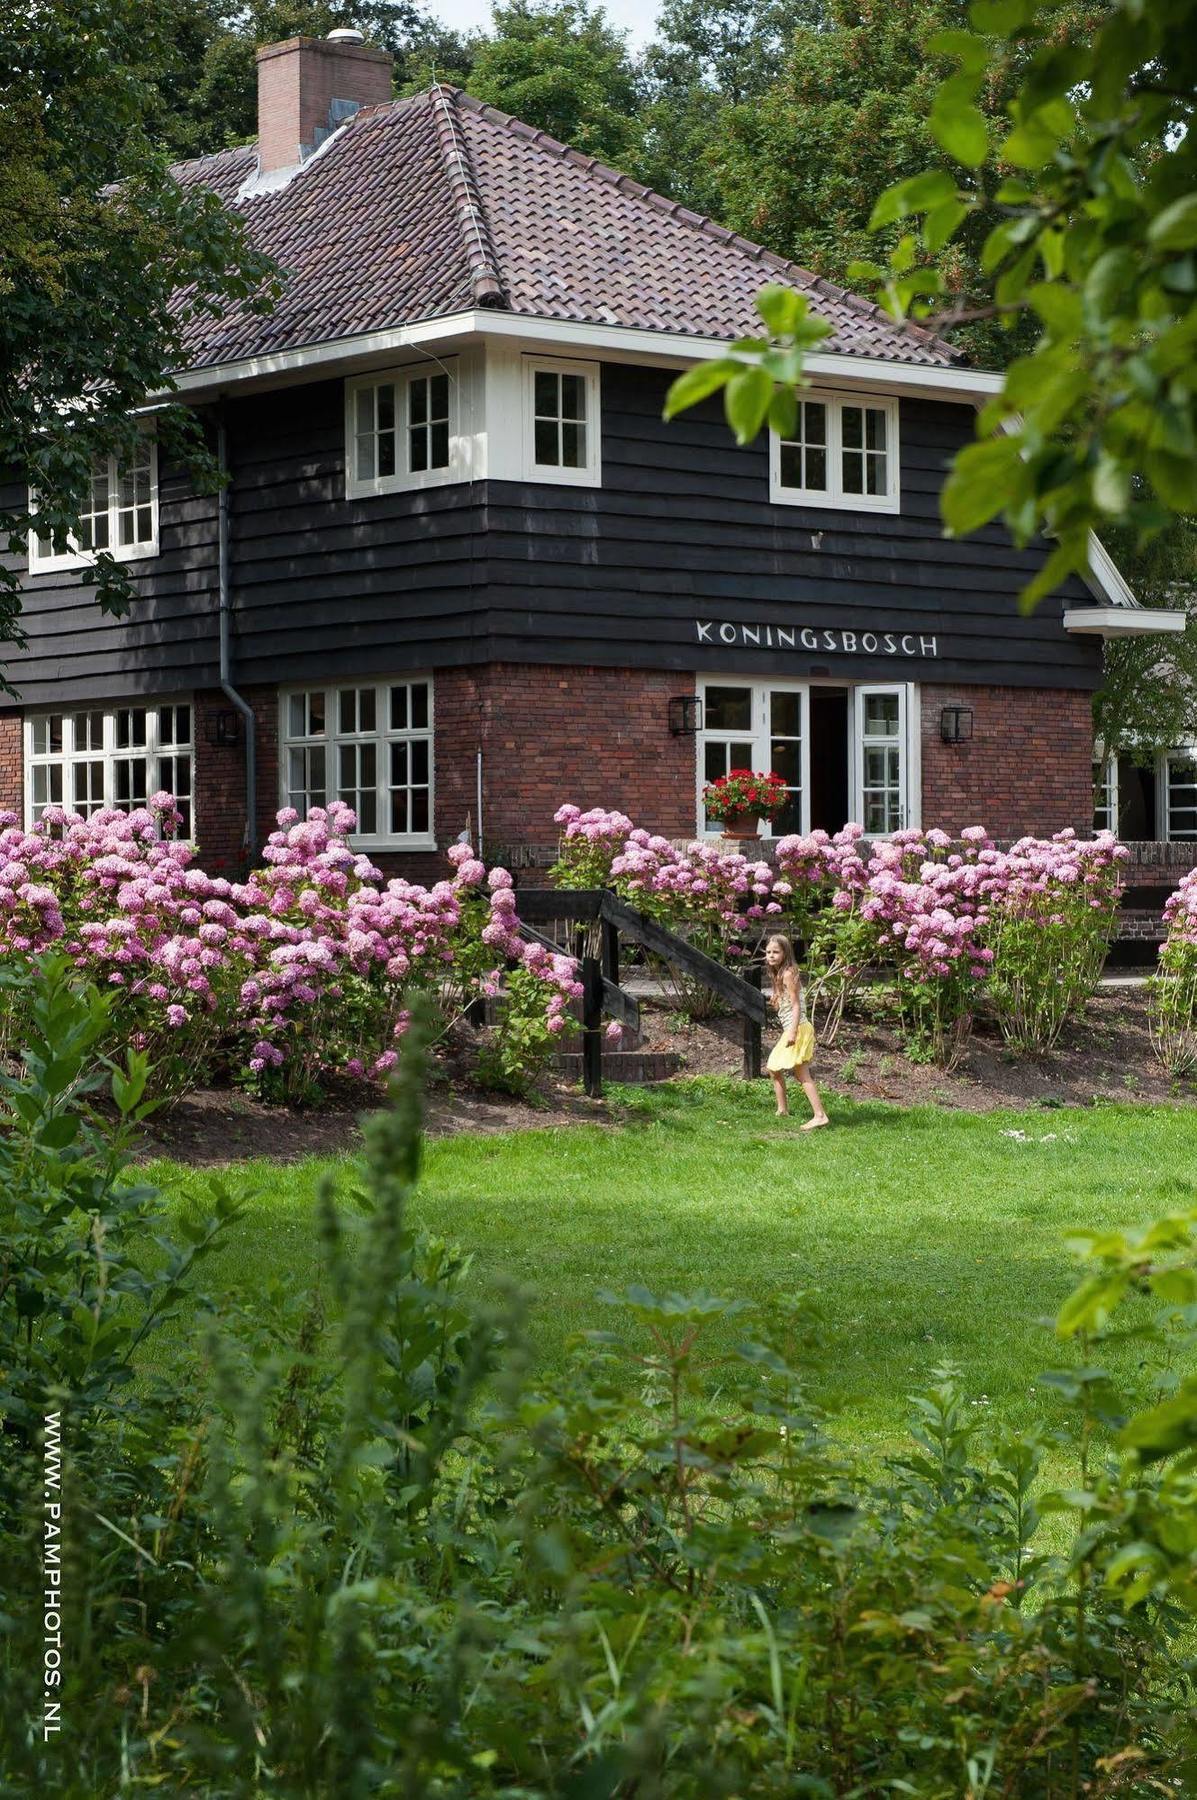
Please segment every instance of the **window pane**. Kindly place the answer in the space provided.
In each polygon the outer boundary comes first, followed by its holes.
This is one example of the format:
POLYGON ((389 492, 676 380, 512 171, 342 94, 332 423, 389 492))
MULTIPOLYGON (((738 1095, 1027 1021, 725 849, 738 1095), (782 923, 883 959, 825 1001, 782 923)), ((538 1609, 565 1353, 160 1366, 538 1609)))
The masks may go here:
POLYGON ((409 464, 411 472, 424 472, 428 467, 429 438, 425 428, 417 426, 409 435, 409 464))
POLYGON ((780 446, 779 473, 780 484, 784 487, 799 488, 803 485, 801 463, 802 453, 800 448, 793 443, 783 442, 780 446))
POLYGON ((390 779, 392 786, 406 786, 409 778, 408 773, 409 764, 408 753, 409 746, 405 741, 391 744, 390 766, 391 764, 390 779))
POLYGON ((807 449, 805 460, 805 469, 806 475, 805 486, 810 490, 818 492, 826 491, 827 486, 827 470, 826 451, 822 448, 807 449))
POLYGON ((558 393, 558 376, 554 371, 536 370, 534 380, 534 413, 539 416, 557 417, 559 412, 558 393))
POLYGON ((430 828, 429 794, 427 788, 417 788, 412 791, 410 808, 411 824, 410 828, 413 833, 427 833, 430 828))
POLYGON ((886 432, 887 428, 887 414, 881 409, 869 409, 866 414, 866 446, 874 451, 884 452, 887 446, 886 432))
POLYGON ((779 739, 772 741, 770 752, 770 769, 783 777, 788 787, 797 789, 801 784, 801 745, 797 739, 779 739))
POLYGON ((413 378, 409 384, 409 420, 412 425, 420 425, 426 422, 429 416, 428 400, 429 394, 429 385, 426 378, 413 378))
POLYGON ((409 829, 408 822, 409 814, 407 789, 404 787, 391 792, 391 818, 390 829, 392 833, 397 835, 406 834, 409 829))
POLYGON ((373 437, 359 434, 356 440, 357 450, 357 476, 359 480, 373 480, 376 475, 375 442, 373 437))
POLYGON ((411 725, 413 729, 426 729, 429 724, 429 688, 426 682, 412 684, 410 691, 411 717, 411 725))
POLYGON ((770 696, 770 709, 771 729, 774 734, 797 737, 801 735, 802 697, 798 691, 774 690, 770 696))
POLYGON ((306 750, 309 790, 312 804, 321 805, 325 803, 326 758, 324 748, 319 746, 306 750))
POLYGON ((430 466, 436 468, 449 467, 449 429, 447 419, 433 423, 430 435, 430 466))
POLYGON ((414 784, 427 784, 429 776, 429 746, 427 740, 414 740, 411 744, 411 779, 414 784))
POLYGON ((864 704, 864 734, 869 737, 898 735, 900 718, 900 699, 898 695, 871 695, 866 696, 864 704))
POLYGON ((306 736, 306 704, 305 697, 301 694, 291 695, 289 702, 289 734, 292 738, 306 736))
POLYGON ((705 689, 704 702, 704 725, 707 730, 726 731, 751 731, 751 717, 752 690, 748 687, 720 687, 709 686, 705 689))
POLYGON ((534 441, 534 459, 537 464, 548 466, 557 466, 559 462, 558 439, 558 427, 555 421, 538 419, 535 424, 534 441))
POLYGON ((384 384, 377 389, 377 429, 380 435, 394 432, 396 421, 396 394, 394 384, 384 384))
POLYGON ((394 475, 396 471, 395 433, 380 433, 377 442, 377 473, 380 478, 394 475))
POLYGON ((409 723, 408 700, 408 688, 404 686, 393 686, 390 691, 390 726, 392 730, 406 729, 409 723))
POLYGON ((118 759, 114 765, 114 800, 117 807, 132 808, 146 805, 149 793, 148 774, 148 760, 143 757, 118 759))
POLYGON ((864 492, 863 479, 863 457, 860 453, 845 451, 843 455, 843 488, 846 493, 860 494, 864 492))
POLYGON ((863 423, 864 415, 862 409, 855 406, 844 406, 841 411, 841 422, 842 442, 845 449, 858 449, 863 447, 863 423))
POLYGON ((564 467, 579 468, 585 466, 585 427, 580 424, 567 422, 562 425, 561 437, 562 441, 562 462, 564 467))
POLYGON ((325 693, 319 690, 311 692, 306 696, 307 708, 307 736, 321 736, 325 733, 326 714, 325 693))
POLYGON ((561 378, 562 402, 562 417, 571 420, 584 420, 586 415, 585 404, 585 382, 583 377, 571 374, 563 374, 561 378))
POLYGON ((827 440, 826 435, 827 407, 824 403, 805 401, 801 407, 801 430, 804 441, 809 445, 825 445, 827 440))
POLYGON ((357 729, 357 690, 353 689, 341 690, 339 697, 339 730, 344 733, 354 733, 357 729))
POLYGON ((887 492, 886 469, 884 458, 871 456, 867 460, 866 468, 867 486, 868 493, 874 495, 883 495, 887 492))
POLYGON ((117 748, 138 748, 144 746, 147 740, 147 713, 145 708, 122 708, 117 710, 115 740, 117 748))
POLYGON ((368 439, 374 432, 374 389, 364 388, 358 391, 356 405, 356 428, 359 438, 368 439))

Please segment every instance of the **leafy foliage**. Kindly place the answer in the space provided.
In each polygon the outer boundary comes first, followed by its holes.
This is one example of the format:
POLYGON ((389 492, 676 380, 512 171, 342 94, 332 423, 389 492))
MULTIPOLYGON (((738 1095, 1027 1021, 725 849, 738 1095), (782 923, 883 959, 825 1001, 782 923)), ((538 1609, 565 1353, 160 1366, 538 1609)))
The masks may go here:
MULTIPOLYGON (((207 1313, 185 1374, 151 1365, 83 1409, 56 1391, 68 1464, 64 1493, 74 1620, 62 1698, 71 1738, 41 1738, 37 1459, 18 1437, 0 1485, 0 1651, 8 1702, 0 1719, 0 1777, 15 1800, 50 1790, 78 1800, 125 1786, 229 1796, 522 1796, 908 1793, 1130 1796, 1185 1791, 1197 1764, 1183 1632, 1192 1624, 1196 1394, 1170 1371, 1192 1332, 1197 1215, 1180 1215, 1136 1234, 1105 1233, 1085 1246, 1092 1271, 1060 1314, 1059 1334, 1080 1356, 1050 1379, 1074 1426, 1080 1477, 1068 1492, 1042 1491, 1043 1434, 981 1442, 975 1412, 951 1370, 915 1399, 909 1449, 870 1474, 838 1453, 816 1398, 825 1334, 812 1296, 788 1294, 757 1308, 709 1292, 655 1294, 636 1284, 608 1296, 612 1328, 586 1335, 564 1379, 539 1392, 523 1379, 517 1306, 487 1317, 461 1300, 462 1258, 412 1229, 425 1026, 414 1025, 391 1110, 368 1122, 356 1222, 325 1189, 320 1226, 326 1275, 314 1293, 267 1284, 250 1309, 207 1313), (1130 1295, 1157 1385, 1139 1412, 1093 1359, 1130 1295), (1040 1521, 1061 1516, 1050 1550, 1040 1521)), ((51 1051, 63 1050, 93 1001, 45 1013, 51 1051)), ((23 1079, 37 1118, 60 1110, 34 1061, 23 1079)), ((134 1329, 154 1313, 158 1276, 124 1297, 134 1329)), ((39 1209, 17 1159, 16 1197, 39 1209)))
MULTIPOLYGON (((272 266, 249 246, 242 221, 225 211, 209 192, 179 188, 145 129, 149 92, 137 69, 160 30, 153 15, 132 0, 51 0, 32 9, 16 0, 0 0, 0 466, 14 465, 36 493, 40 531, 62 550, 77 525, 95 457, 132 452, 138 439, 137 408, 171 388, 171 371, 184 364, 183 336, 191 317, 216 315, 237 304, 268 308, 274 292, 272 266)), ((220 478, 193 412, 169 407, 158 416, 164 454, 188 457, 202 485, 220 478)), ((126 575, 108 552, 100 552, 88 576, 104 610, 125 611, 133 597, 126 575)), ((20 642, 21 580, 8 560, 0 569, 0 642, 20 642)), ((22 554, 31 519, 21 502, 0 513, 0 545, 22 554)))

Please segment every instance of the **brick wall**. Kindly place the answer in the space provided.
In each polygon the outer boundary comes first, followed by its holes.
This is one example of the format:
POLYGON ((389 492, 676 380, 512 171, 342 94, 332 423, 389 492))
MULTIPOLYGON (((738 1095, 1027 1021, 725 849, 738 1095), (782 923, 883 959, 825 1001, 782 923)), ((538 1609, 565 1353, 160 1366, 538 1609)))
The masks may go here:
POLYGON ((24 823, 23 747, 22 714, 12 710, 0 711, 0 811, 13 811, 24 823))
POLYGON ((301 147, 312 148, 318 127, 327 125, 330 103, 335 98, 373 105, 389 102, 392 96, 392 59, 389 53, 369 47, 300 36, 257 50, 259 153, 259 167, 263 173, 292 166, 299 161, 301 147))
POLYGON ((998 840, 1029 834, 1048 835, 1067 826, 1086 832, 1092 830, 1092 722, 1089 696, 1083 692, 1013 688, 923 686, 922 695, 922 824, 954 832, 979 822, 998 840), (943 744, 940 732, 941 708, 955 704, 973 708, 973 737, 962 744, 943 744))
MULTIPOLYGON (((215 732, 216 715, 236 710, 220 690, 206 690, 194 695, 195 786, 194 791, 195 833, 205 867, 218 874, 237 875, 245 870, 245 762, 244 723, 237 712, 238 743, 221 747, 208 741, 215 732)), ((278 719, 277 689, 263 687, 243 690, 255 714, 258 847, 273 828, 279 804, 278 719)))

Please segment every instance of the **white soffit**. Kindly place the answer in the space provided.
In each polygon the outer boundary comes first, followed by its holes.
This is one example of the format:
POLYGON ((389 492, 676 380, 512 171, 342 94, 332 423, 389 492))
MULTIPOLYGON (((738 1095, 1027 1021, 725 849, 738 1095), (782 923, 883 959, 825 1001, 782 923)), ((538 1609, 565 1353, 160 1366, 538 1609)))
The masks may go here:
POLYGON ((1173 634, 1184 631, 1187 621, 1185 612, 1169 609, 1147 609, 1132 603, 1128 605, 1089 606, 1069 608, 1063 614, 1064 630, 1072 634, 1098 636, 1105 638, 1158 634, 1173 634))

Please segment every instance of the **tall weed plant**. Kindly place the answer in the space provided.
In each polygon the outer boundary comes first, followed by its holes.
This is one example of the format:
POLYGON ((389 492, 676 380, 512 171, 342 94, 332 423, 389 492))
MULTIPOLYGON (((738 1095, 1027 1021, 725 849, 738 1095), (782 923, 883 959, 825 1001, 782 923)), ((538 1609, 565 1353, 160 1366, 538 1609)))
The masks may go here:
POLYGON ((909 1448, 871 1474, 837 1448, 817 1401, 824 1337, 814 1299, 794 1293, 760 1306, 709 1294, 608 1293, 610 1328, 579 1341, 569 1375, 549 1388, 529 1380, 517 1298, 497 1313, 465 1304, 460 1255, 414 1229, 426 1021, 407 1032, 390 1108, 366 1123, 361 1191, 321 1197, 322 1280, 309 1291, 265 1282, 252 1306, 201 1297, 205 1255, 237 1222, 234 1201, 191 1209, 179 1245, 163 1230, 162 1203, 129 1173, 124 1124, 110 1134, 89 1116, 102 1074, 130 1120, 139 1077, 88 1063, 104 1004, 53 965, 26 980, 38 1032, 4 1094, 3 1336, 5 1476, 0 1492, 0 1788, 17 1798, 163 1793, 234 1797, 538 1800, 915 1795, 931 1800, 1179 1795, 1197 1787, 1190 1653, 1197 1588, 1197 1383, 1185 1375, 1197 1313, 1196 1213, 1087 1243, 1090 1271, 1057 1326, 1077 1354, 1052 1379, 1065 1400, 1078 1476, 1067 1492, 1043 1490, 1045 1432, 985 1442, 950 1370, 914 1400, 909 1448), (62 1422, 62 1730, 44 1735, 44 1417, 62 1422), (1138 1411, 1100 1367, 1100 1347, 1129 1297, 1156 1391, 1138 1411), (195 1328, 186 1367, 153 1353, 154 1329, 186 1301, 195 1328))

